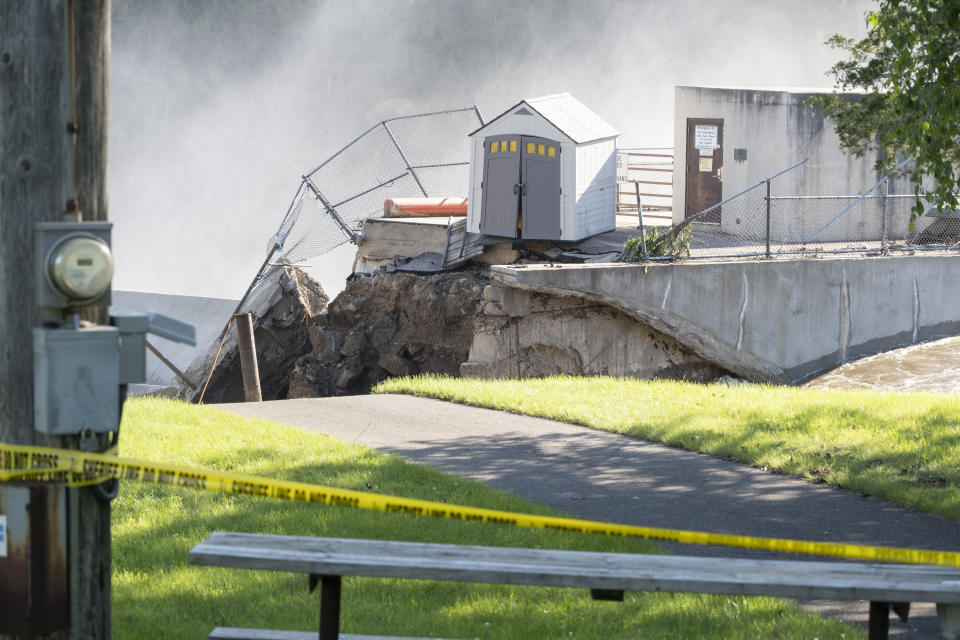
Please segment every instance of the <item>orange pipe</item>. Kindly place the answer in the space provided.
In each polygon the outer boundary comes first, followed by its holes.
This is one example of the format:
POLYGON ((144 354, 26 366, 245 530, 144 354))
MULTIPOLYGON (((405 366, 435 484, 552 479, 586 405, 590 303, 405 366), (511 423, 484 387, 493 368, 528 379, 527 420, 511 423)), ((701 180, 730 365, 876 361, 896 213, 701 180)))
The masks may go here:
POLYGON ((467 205, 468 199, 464 197, 437 197, 433 198, 391 198, 386 200, 384 204, 384 216, 389 217, 441 216, 463 216, 467 214, 467 205))

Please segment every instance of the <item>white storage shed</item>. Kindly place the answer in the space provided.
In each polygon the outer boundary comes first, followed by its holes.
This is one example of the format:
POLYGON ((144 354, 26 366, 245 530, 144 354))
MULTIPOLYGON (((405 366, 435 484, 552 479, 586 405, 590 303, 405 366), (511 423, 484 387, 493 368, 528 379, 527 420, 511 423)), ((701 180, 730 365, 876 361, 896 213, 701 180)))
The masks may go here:
POLYGON ((468 232, 509 238, 574 241, 616 228, 616 165, 616 130, 568 92, 522 101, 471 134, 470 187, 467 220, 468 232))

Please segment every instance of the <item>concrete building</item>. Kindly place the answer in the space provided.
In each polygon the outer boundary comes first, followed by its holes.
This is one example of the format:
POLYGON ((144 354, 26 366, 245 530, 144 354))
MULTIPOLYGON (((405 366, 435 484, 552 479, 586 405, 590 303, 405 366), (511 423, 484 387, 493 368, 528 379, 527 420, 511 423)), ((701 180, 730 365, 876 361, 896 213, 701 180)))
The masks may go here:
MULTIPOLYGON (((830 89, 757 89, 679 86, 675 90, 675 145, 673 222, 677 223, 807 157, 811 158, 806 164, 779 177, 772 182, 772 195, 828 196, 857 195, 874 185, 881 177, 873 168, 876 159, 873 155, 857 158, 841 150, 835 129, 819 108, 807 104, 807 99, 830 89)), ((826 231, 818 239, 847 241, 879 237, 882 220, 875 207, 862 207, 845 215, 844 223, 826 231)), ((823 218, 811 214, 811 202, 779 203, 795 209, 782 212, 780 220, 773 227, 774 240, 807 236, 823 225, 823 218)), ((725 215, 723 210, 707 214, 703 222, 719 223, 723 232, 744 236, 765 226, 753 217, 765 215, 765 211, 754 208, 725 215)), ((886 230, 889 238, 903 238, 909 233, 909 206, 902 206, 887 222, 886 230)), ((890 194, 913 194, 913 186, 905 178, 891 179, 889 189, 890 194)), ((757 190, 753 195, 762 199, 764 190, 757 190)))
POLYGON ((568 93, 523 100, 471 134, 470 188, 467 221, 468 232, 510 238, 575 241, 616 228, 616 139, 619 134, 613 127, 568 93))

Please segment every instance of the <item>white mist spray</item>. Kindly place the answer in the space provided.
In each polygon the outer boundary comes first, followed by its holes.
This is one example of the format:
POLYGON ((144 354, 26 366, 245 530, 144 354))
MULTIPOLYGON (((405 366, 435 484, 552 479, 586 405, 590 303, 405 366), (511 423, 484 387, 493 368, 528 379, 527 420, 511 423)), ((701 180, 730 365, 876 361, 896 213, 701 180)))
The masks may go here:
MULTIPOLYGON (((302 175, 376 121, 398 115, 478 104, 487 119, 523 98, 569 91, 622 131, 621 146, 672 146, 673 86, 680 84, 732 86, 831 86, 824 74, 837 55, 821 43, 836 30, 853 36, 863 34, 863 15, 872 2, 831 0, 750 2, 683 0, 607 1, 541 0, 519 3, 514 0, 394 0, 256 2, 252 0, 171 1, 114 0, 110 146, 110 216, 114 221, 118 271, 115 288, 232 298, 240 297, 264 257, 268 240, 278 226, 302 175)), ((327 292, 339 291, 354 254, 349 245, 315 261, 327 292)))

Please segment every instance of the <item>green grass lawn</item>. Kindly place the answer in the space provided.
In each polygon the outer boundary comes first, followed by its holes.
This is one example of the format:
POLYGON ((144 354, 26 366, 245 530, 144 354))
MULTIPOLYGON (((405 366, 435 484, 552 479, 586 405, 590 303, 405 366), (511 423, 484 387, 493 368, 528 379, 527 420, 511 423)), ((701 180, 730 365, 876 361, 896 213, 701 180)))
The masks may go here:
MULTIPOLYGON (((317 628, 319 598, 308 593, 306 576, 189 566, 188 550, 214 530, 645 553, 658 551, 647 541, 507 527, 322 506, 124 481, 113 511, 113 636, 119 639, 202 638, 217 625, 312 630, 317 628)), ((792 603, 770 598, 628 593, 624 603, 594 602, 584 590, 345 578, 344 585, 343 630, 349 633, 480 639, 571 638, 595 639, 686 638, 855 638, 864 635, 854 628, 807 614, 792 603)), ((295 428, 225 414, 214 409, 158 399, 133 399, 125 405, 120 455, 401 496, 530 513, 563 515, 471 482, 295 428)))
POLYGON ((628 435, 732 459, 814 481, 827 483, 953 519, 960 519, 960 398, 949 394, 880 392, 865 390, 830 390, 762 385, 737 386, 601 377, 554 377, 538 379, 485 381, 434 376, 420 376, 383 381, 374 391, 380 393, 406 393, 548 418, 628 435))

